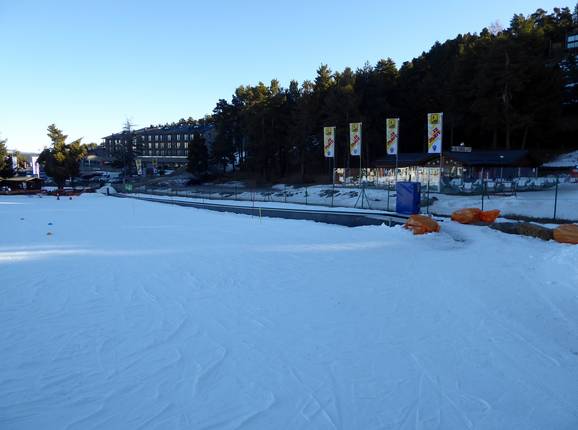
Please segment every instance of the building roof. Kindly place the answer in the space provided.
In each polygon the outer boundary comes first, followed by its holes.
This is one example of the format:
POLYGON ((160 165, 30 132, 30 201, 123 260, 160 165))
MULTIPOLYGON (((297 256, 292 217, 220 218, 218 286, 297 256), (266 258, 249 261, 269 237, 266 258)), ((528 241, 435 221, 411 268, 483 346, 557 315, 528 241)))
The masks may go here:
POLYGON ((35 177, 12 177, 10 178, 6 178, 2 180, 5 182, 29 182, 42 179, 35 177))
POLYGON ((103 137, 103 139, 116 138, 123 138, 133 135, 139 136, 137 135, 156 133, 162 134, 179 133, 192 133, 196 131, 206 132, 214 127, 210 124, 204 125, 180 124, 173 124, 158 126, 147 127, 131 131, 132 132, 125 131, 114 133, 108 136, 103 137))
POLYGON ((435 158, 439 158, 439 155, 430 154, 426 153, 399 153, 396 161, 396 156, 389 155, 382 159, 376 160, 376 167, 383 168, 395 168, 396 166, 401 167, 418 166, 425 165, 429 161, 435 158))
MULTIPOLYGON (((527 150, 496 150, 492 151, 452 152, 443 152, 444 159, 449 159, 459 163, 465 166, 478 167, 513 167, 536 166, 540 164, 527 150)), ((441 157, 437 154, 419 153, 400 153, 398 156, 398 167, 421 166, 437 161, 441 157)), ((375 162, 376 167, 385 168, 394 168, 396 165, 396 156, 388 156, 375 162)))
POLYGON ((495 166, 501 167, 504 166, 514 167, 529 166, 536 166, 540 164, 527 150, 493 150, 491 151, 474 151, 469 153, 463 152, 450 152, 444 153, 444 156, 462 164, 468 166, 477 166, 481 167, 486 166, 490 167, 495 166))

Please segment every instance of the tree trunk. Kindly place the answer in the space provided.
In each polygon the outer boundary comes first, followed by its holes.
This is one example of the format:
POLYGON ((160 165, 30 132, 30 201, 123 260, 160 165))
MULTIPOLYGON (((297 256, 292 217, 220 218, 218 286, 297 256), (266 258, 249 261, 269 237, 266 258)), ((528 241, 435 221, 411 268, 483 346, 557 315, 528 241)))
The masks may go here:
POLYGON ((304 182, 305 172, 305 165, 304 154, 303 150, 301 150, 300 157, 300 172, 301 182, 304 182))
MULTIPOLYGON (((506 147, 507 151, 511 149, 511 135, 510 112, 510 101, 511 99, 510 88, 507 80, 504 86, 504 91, 502 95, 502 100, 504 104, 505 133, 506 147)), ((507 76, 510 66, 510 57, 507 51, 505 54, 505 67, 506 79, 508 78, 507 76)))
POLYGON ((493 131, 493 136, 492 147, 495 151, 497 149, 498 137, 498 130, 496 126, 493 131))
POLYGON ((522 140, 522 144, 521 149, 526 149, 527 145, 527 139, 529 130, 529 126, 525 126, 522 140))

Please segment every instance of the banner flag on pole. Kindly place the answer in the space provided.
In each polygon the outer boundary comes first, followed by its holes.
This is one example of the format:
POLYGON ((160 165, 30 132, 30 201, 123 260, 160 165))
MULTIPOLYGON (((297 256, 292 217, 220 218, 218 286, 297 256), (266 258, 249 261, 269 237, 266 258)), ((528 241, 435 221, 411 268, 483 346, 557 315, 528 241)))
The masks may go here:
POLYGON ((350 123, 350 154, 353 156, 361 156, 362 132, 362 123, 350 123))
POLYGON ((335 127, 324 127, 323 133, 324 137, 324 156, 327 158, 333 158, 335 155, 335 127))
POLYGON ((399 118, 388 118, 386 121, 387 125, 386 130, 386 147, 388 155, 394 155, 398 154, 398 149, 399 127, 399 118))
POLYGON ((427 117, 428 123, 428 153, 442 153, 442 141, 443 119, 443 113, 428 113, 427 117))
POLYGON ((142 175, 143 174, 142 167, 142 160, 137 158, 135 161, 137 172, 138 175, 142 175))

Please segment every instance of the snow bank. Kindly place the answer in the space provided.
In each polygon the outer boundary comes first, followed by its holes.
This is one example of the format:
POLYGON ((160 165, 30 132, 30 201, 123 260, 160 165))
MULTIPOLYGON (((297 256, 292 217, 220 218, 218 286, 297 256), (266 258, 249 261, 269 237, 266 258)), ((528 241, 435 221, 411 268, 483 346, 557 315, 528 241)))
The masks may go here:
POLYGON ((97 193, 104 194, 106 195, 108 193, 117 193, 117 190, 111 184, 107 184, 96 190, 97 193))
POLYGON ((573 168, 578 167, 578 151, 573 151, 559 156, 553 160, 549 162, 544 164, 544 167, 557 168, 573 168))
POLYGON ((71 199, 0 197, 2 240, 0 247, 0 340, 0 427, 8 429, 153 429, 250 428, 330 429, 425 428, 462 429, 571 429, 578 421, 578 247, 505 235, 488 229, 443 223, 441 234, 415 237, 401 228, 365 227, 352 229, 303 221, 253 218, 92 194, 71 199))

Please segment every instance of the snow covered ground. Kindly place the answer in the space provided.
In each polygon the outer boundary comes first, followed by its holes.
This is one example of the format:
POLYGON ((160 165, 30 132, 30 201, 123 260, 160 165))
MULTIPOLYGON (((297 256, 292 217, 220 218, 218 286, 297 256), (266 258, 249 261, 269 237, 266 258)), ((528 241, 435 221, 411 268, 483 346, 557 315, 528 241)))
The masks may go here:
POLYGON ((352 229, 304 221, 263 219, 97 195, 87 195, 69 200, 50 197, 0 197, 0 429, 576 429, 578 423, 578 247, 501 234, 486 228, 443 223, 441 234, 415 237, 401 228, 365 227, 352 229))
MULTIPOLYGON (((486 196, 484 200, 484 210, 499 209, 503 215, 519 215, 540 218, 552 218, 554 214, 555 191, 551 189, 546 191, 538 191, 520 192, 513 196, 486 196)), ((578 221, 578 184, 569 184, 560 184, 559 189, 556 215, 557 219, 564 219, 578 221)), ((481 207, 481 196, 460 196, 436 195, 437 201, 430 207, 431 211, 441 215, 450 215, 453 211, 466 207, 481 207)))

